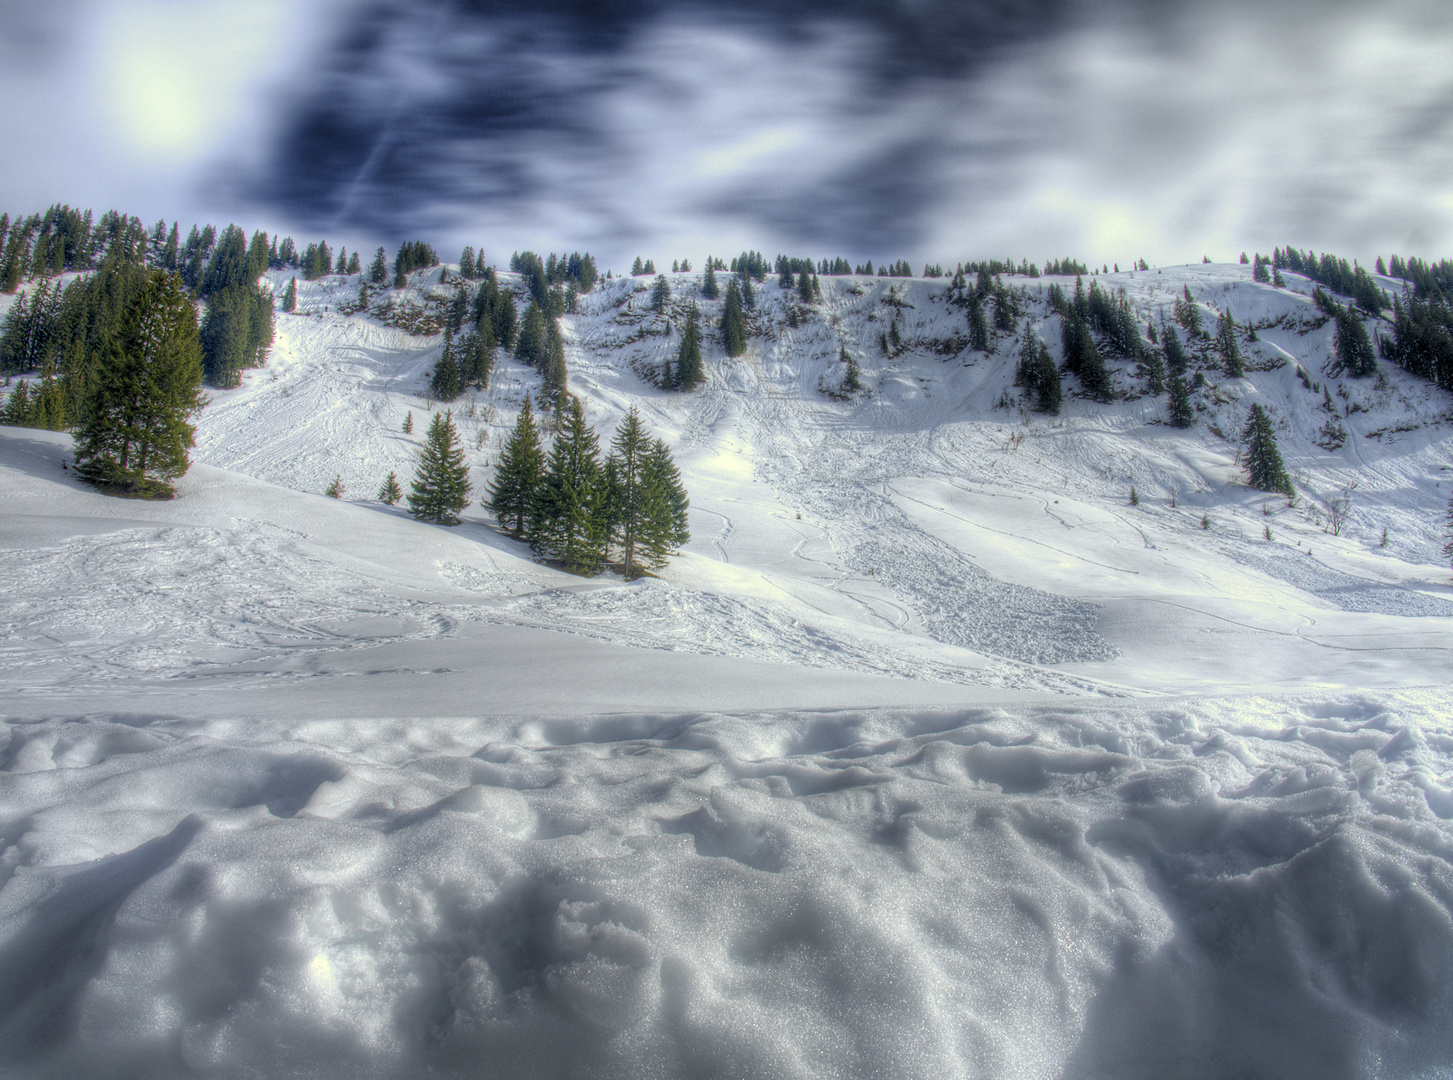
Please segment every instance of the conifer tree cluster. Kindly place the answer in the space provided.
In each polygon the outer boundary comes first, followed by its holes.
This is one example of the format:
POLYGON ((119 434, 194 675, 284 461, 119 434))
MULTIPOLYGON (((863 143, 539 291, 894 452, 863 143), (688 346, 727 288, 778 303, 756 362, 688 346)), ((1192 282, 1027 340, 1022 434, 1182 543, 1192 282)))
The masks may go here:
POLYGON ((1217 337, 1217 346, 1222 358, 1223 369, 1229 378, 1240 378, 1244 376, 1244 363, 1237 338, 1237 327, 1228 306, 1219 321, 1217 337))
POLYGON ((1323 285, 1341 295, 1351 297, 1368 315, 1378 315, 1386 304, 1385 294, 1363 267, 1323 252, 1319 259, 1312 251, 1303 252, 1290 246, 1285 249, 1276 249, 1273 256, 1274 266, 1287 268, 1323 285))
POLYGON ((571 307, 568 298, 571 294, 589 294, 599 278, 596 260, 588 253, 550 254, 543 259, 532 251, 513 253, 510 262, 510 271, 524 275, 529 293, 536 303, 553 317, 563 314, 571 307))
POLYGON ((604 462, 600 460, 597 434, 586 424, 580 400, 572 399, 563 413, 561 426, 546 457, 528 398, 504 449, 485 503, 503 528, 528 541, 535 550, 577 573, 594 574, 604 569, 613 554, 626 578, 659 567, 689 538, 686 515, 689 502, 667 447, 660 439, 650 440, 634 408, 621 423, 604 462))
POLYGON ((1382 339, 1382 349, 1386 357, 1413 374, 1433 382, 1447 390, 1453 390, 1453 298, 1440 291, 1429 291, 1424 297, 1410 291, 1394 299, 1392 340, 1382 339))
POLYGON ((186 472, 195 431, 189 420, 203 405, 201 352, 195 310, 179 277, 166 271, 151 270, 140 293, 128 305, 116 335, 109 337, 96 361, 91 392, 75 435, 76 474, 108 490, 150 498, 171 496, 170 482, 186 472))
POLYGON ((1061 411, 1063 394, 1060 373, 1045 343, 1031 333, 1027 333, 1021 348, 1020 357, 1016 371, 1015 384, 1025 389, 1036 410, 1051 415, 1058 415, 1061 411))

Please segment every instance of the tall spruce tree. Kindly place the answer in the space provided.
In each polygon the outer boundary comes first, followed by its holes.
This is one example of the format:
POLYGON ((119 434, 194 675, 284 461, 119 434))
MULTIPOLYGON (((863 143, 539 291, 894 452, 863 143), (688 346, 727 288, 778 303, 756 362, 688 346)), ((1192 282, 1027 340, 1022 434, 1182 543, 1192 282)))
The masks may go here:
POLYGON ((487 507, 495 516, 501 527, 509 530, 514 537, 521 538, 533 529, 535 498, 544 471, 544 454, 533 416, 530 399, 527 395, 514 428, 503 449, 488 491, 487 507))
POLYGON ((650 296, 650 302, 653 312, 664 313, 670 300, 671 292, 669 281, 664 275, 659 275, 654 281, 650 296))
POLYGON ((706 263, 706 268, 701 291, 702 295, 708 299, 715 300, 720 296, 720 289, 715 276, 714 260, 709 256, 706 263))
POLYGON ((369 279, 373 284, 385 284, 388 279, 388 266, 384 247, 379 247, 370 268, 369 279))
POLYGON ((188 450, 194 443, 194 428, 188 421, 205 404, 201 393, 202 357, 195 309, 183 283, 174 273, 151 271, 143 290, 127 310, 118 333, 107 341, 96 370, 94 388, 75 438, 76 471, 80 476, 108 490, 149 498, 168 498, 174 493, 170 483, 189 468, 188 450))
POLYGON ((642 471, 643 507, 637 534, 637 558, 641 567, 647 570, 659 569, 690 537, 688 522, 689 499, 681 481, 680 474, 664 441, 658 438, 653 441, 645 458, 642 471))
POLYGON ((296 277, 292 277, 284 293, 282 300, 282 308, 284 312, 293 313, 296 311, 297 303, 297 294, 296 277))
POLYGON ((1249 485, 1258 490, 1281 493, 1289 499, 1295 497, 1295 489, 1280 456, 1271 419, 1259 404, 1252 404, 1242 435, 1247 448, 1246 457, 1249 485))
POLYGON ((1189 390, 1182 373, 1172 373, 1169 378, 1169 415, 1172 426, 1183 429, 1192 427, 1195 422, 1195 412, 1190 400, 1189 390))
POLYGON ((968 316, 969 338, 969 346, 972 350, 986 352, 989 348, 989 335, 988 324, 982 301, 977 292, 970 295, 968 316))
POLYGON ((408 499, 410 513, 419 520, 450 526, 459 524, 459 514, 468 503, 471 486, 468 476, 468 469, 451 413, 435 413, 422 449, 408 499))
POLYGON ((514 355, 516 360, 529 366, 539 368, 545 356, 547 331, 545 314, 540 305, 532 300, 523 318, 514 349, 514 355))
POLYGON ((1239 378, 1244 377, 1244 364, 1237 340, 1236 325, 1228 306, 1220 321, 1217 338, 1218 348, 1222 357, 1223 367, 1228 377, 1239 378))
POLYGON ((395 471, 391 471, 382 484, 377 497, 380 502, 392 506, 397 504, 403 496, 395 471))
POLYGON ((722 340, 724 348, 728 356, 734 357, 742 355, 746 348, 746 330, 740 291, 735 277, 729 280, 721 323, 722 340))
POLYGON ((561 401, 568 396, 568 377, 562 333, 558 321, 552 318, 548 320, 542 367, 542 376, 541 399, 557 409, 561 401))
POLYGON ((1376 355, 1361 315, 1352 307, 1339 307, 1336 316, 1336 328, 1334 342, 1339 369, 1356 378, 1371 377, 1376 371, 1376 355))
POLYGON ((669 372, 667 383, 668 387, 689 391, 700 385, 704 378, 698 311, 693 303, 689 312, 686 326, 684 330, 673 370, 669 372))
POLYGON ((645 486, 645 466, 650 447, 650 441, 641 422, 638 410, 633 406, 617 429, 606 464, 608 513, 608 540, 620 550, 622 573, 628 580, 636 576, 639 569, 636 553, 647 508, 647 494, 645 486))
POLYGON ((607 505, 596 434, 585 422, 583 407, 579 399, 571 398, 563 413, 563 424, 553 443, 544 475, 537 490, 531 543, 535 550, 561 562, 570 571, 583 574, 596 574, 604 563, 606 551, 607 505))
POLYGON ((463 389, 463 382, 456 347, 451 333, 446 331, 444 347, 440 358, 434 366, 430 381, 430 391, 436 399, 446 402, 451 402, 459 396, 463 389))

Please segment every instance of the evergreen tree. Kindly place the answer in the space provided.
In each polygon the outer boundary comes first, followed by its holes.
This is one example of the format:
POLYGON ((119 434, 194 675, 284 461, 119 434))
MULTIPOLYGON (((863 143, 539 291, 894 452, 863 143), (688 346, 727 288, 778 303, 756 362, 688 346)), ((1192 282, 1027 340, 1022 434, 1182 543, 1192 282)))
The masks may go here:
POLYGON ((846 365, 846 370, 843 383, 843 391, 850 394, 858 393, 862 388, 860 366, 854 356, 843 345, 840 349, 840 361, 846 365))
POLYGON ((663 274, 655 279, 650 296, 650 302, 653 312, 664 313, 670 300, 671 292, 669 281, 663 274))
POLYGON ((544 475, 538 488, 534 509, 535 519, 530 541, 534 549, 561 562, 569 571, 591 575, 599 571, 605 559, 606 535, 606 497, 596 435, 586 424, 580 399, 571 399, 564 412, 562 428, 555 438, 544 475))
POLYGON ((350 255, 346 269, 346 273, 351 276, 361 274, 361 264, 359 254, 355 252, 350 255))
POLYGON ((373 284, 384 284, 388 279, 388 266, 384 248, 379 246, 370 268, 369 279, 373 284))
POLYGON ((410 513, 417 519, 444 525, 459 524, 459 512, 467 505, 471 486, 462 446, 458 446, 458 434, 449 412, 443 414, 435 413, 418 464, 408 500, 410 513))
POLYGON ((1142 364, 1146 380, 1146 391, 1153 396, 1158 396, 1165 391, 1166 366, 1158 349, 1148 349, 1143 355, 1142 364))
POLYGON ((1242 435, 1247 447, 1248 482, 1251 487, 1264 491, 1281 493, 1290 499, 1295 496, 1295 489, 1286 471, 1277 446, 1272 421, 1259 404, 1252 404, 1242 435))
POLYGON ((746 330, 740 293, 735 276, 729 281, 721 324, 721 328, 723 345, 728 356, 734 357, 742 355, 746 348, 746 330))
POLYGON ((521 538, 533 529, 535 497, 544 471, 544 456, 531 408, 530 399, 527 395, 515 426, 503 449, 485 502, 502 528, 508 528, 514 537, 521 538))
POLYGON ((532 367, 540 367, 545 354, 547 330, 544 312, 538 303, 532 301, 524 316, 514 350, 514 356, 517 361, 532 367))
POLYGON ((413 419, 411 409, 407 414, 400 428, 404 434, 411 434, 413 429, 413 419))
POLYGON ((1062 407, 1063 393, 1060 375, 1047 346, 1041 341, 1036 341, 1037 349, 1035 364, 1037 373, 1034 380, 1035 406, 1038 411, 1051 415, 1059 415, 1062 407))
POLYGON ((642 276, 645 272, 642 257, 638 256, 633 261, 630 272, 631 276, 642 276))
POLYGON ((430 389, 434 397, 441 401, 450 402, 457 398, 463 390, 463 381, 452 335, 446 332, 444 348, 440 358, 436 363, 431 374, 430 389))
POLYGON ((340 500, 347 489, 339 473, 325 490, 324 494, 328 497, 340 500))
POLYGON ((397 504, 404 497, 395 472, 391 471, 381 486, 377 497, 380 502, 392 506, 397 504))
POLYGON ((976 291, 970 297, 968 314, 969 334, 969 348, 975 351, 987 352, 989 348, 989 336, 988 325, 982 302, 976 291))
POLYGON ((691 391, 705 379, 700 339, 699 316, 694 303, 688 314, 687 322, 678 351, 674 368, 669 374, 667 381, 667 387, 691 391))
POLYGON ((616 431, 606 465, 608 480, 609 529, 608 540, 620 548, 623 575, 629 580, 637 575, 636 551, 647 508, 645 481, 645 466, 651 443, 645 432, 636 408, 632 407, 616 431))
POLYGON ((701 291, 705 298, 715 300, 720 296, 720 289, 716 279, 713 259, 709 256, 707 260, 705 274, 701 291))
POLYGON ((0 414, 0 423, 11 426, 28 427, 33 426, 33 409, 30 397, 28 383, 24 380, 19 380, 6 399, 4 409, 0 414))
POLYGON ((1376 370, 1376 355, 1361 316, 1353 309, 1339 307, 1336 318, 1335 347, 1339 368, 1355 378, 1364 378, 1373 375, 1376 370))
POLYGON ((297 294, 296 277, 292 277, 284 293, 282 300, 282 307, 285 313, 293 313, 296 311, 297 301, 297 294))
POLYGON ((1188 360, 1180 341, 1178 334, 1173 326, 1165 326, 1163 330, 1161 347, 1164 354, 1168 372, 1172 375, 1185 375, 1188 365, 1188 360))
POLYGON ((460 275, 467 280, 473 280, 477 274, 474 250, 472 246, 466 246, 463 250, 460 257, 460 275))
POLYGON ((93 392, 76 434, 75 455, 77 474, 106 489, 152 498, 172 496, 171 482, 189 468, 188 450, 194 443, 194 427, 187 421, 205 404, 201 392, 202 360, 195 309, 179 277, 160 270, 151 272, 145 286, 124 316, 119 333, 108 341, 100 357, 93 392))
POLYGON ((552 318, 548 323, 542 370, 542 380, 541 399, 557 409, 562 400, 568 396, 568 375, 562 334, 558 322, 552 318))
POLYGON ((643 507, 637 534, 637 559, 643 570, 659 569, 678 548, 689 540, 688 516, 689 500, 681 481, 679 472, 664 441, 658 438, 652 442, 642 469, 643 507))
POLYGON ((1181 373, 1172 373, 1169 379, 1170 411, 1170 423, 1175 427, 1182 429, 1192 427, 1195 422, 1195 413, 1190 400, 1189 390, 1181 373))
POLYGON ((1446 520, 1449 532, 1449 540, 1445 545, 1442 552, 1444 556, 1450 559, 1450 565, 1453 565, 1453 499, 1450 500, 1449 506, 1447 511, 1446 520))
POLYGON ((1244 377, 1244 364, 1236 336, 1236 325, 1228 306, 1220 321, 1217 338, 1218 348, 1221 354, 1224 369, 1228 377, 1239 378, 1244 377))

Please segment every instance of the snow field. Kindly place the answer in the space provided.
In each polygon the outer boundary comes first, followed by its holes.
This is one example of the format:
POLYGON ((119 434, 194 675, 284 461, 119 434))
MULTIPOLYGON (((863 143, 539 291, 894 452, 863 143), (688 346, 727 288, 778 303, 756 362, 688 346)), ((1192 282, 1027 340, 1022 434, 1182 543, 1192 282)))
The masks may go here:
MULTIPOLYGON (((775 282, 761 288, 750 349, 734 361, 708 350, 709 383, 693 395, 665 394, 642 380, 675 352, 689 275, 674 275, 673 337, 628 280, 603 283, 565 323, 571 379, 603 444, 631 405, 671 444, 692 500, 692 542, 655 580, 579 579, 535 563, 474 505, 457 530, 425 526, 370 500, 390 468, 407 488, 431 408, 423 394, 440 342, 336 312, 357 281, 299 282, 300 314, 281 317, 274 357, 200 414, 196 463, 169 504, 110 500, 67 478, 68 436, 0 428, 0 1073, 17 1076, 950 1077, 1435 1077, 1453 1063, 1453 620, 1443 543, 1449 397, 1388 368, 1382 385, 1326 376, 1330 336, 1304 294, 1258 287, 1241 266, 1116 275, 1143 313, 1168 309, 1184 286, 1242 322, 1280 320, 1246 348, 1248 379, 1211 378, 1195 430, 1162 427, 1164 403, 1135 397, 1105 407, 1068 396, 1060 419, 1004 408, 1018 342, 1001 338, 990 356, 933 351, 966 327, 940 281, 823 278, 824 302, 794 330, 775 282), (1236 438, 1252 400, 1269 408, 1302 497, 1294 507, 1240 486, 1236 438), (1330 394, 1349 437, 1335 452, 1315 443, 1329 413, 1293 365, 1330 394), (834 402, 843 344, 857 353, 870 394, 834 402), (1353 516, 1340 537, 1325 533, 1321 502, 1352 486, 1353 516), (896 309, 908 350, 887 358, 876 341, 896 309), (319 494, 336 474, 348 485, 340 502, 319 494)), ((452 404, 479 493, 534 373, 501 358, 491 388, 452 404)), ((1039 328, 1057 354, 1057 319, 1039 328)))
POLYGON ((361 1076, 1017 1076, 1418 1075, 1449 1058, 1453 732, 1438 696, 1388 696, 922 711, 273 723, 199 720, 11 722, 6 731, 3 813, 24 822, 3 855, 0 1060, 27 1077, 94 1073, 361 1076))

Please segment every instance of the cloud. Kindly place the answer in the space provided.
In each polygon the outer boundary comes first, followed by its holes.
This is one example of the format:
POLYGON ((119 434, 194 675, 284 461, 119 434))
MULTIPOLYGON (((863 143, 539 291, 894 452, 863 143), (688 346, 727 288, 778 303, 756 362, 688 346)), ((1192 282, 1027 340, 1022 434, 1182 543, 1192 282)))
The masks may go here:
POLYGON ((214 215, 281 221, 351 243, 416 235, 490 250, 587 248, 613 262, 639 251, 661 258, 751 248, 942 262, 983 255, 1169 261, 1291 243, 1363 257, 1390 250, 1438 256, 1453 246, 1452 15, 1434 0, 1157 3, 1146 0, 898 0, 581 3, 541 0, 527 9, 509 0, 323 0, 283 6, 279 0, 67 0, 41 8, 0 0, 0 39, 20 61, 0 82, 16 105, 0 123, 15 154, 6 179, 12 198, 83 200, 182 216, 182 203, 214 215))

